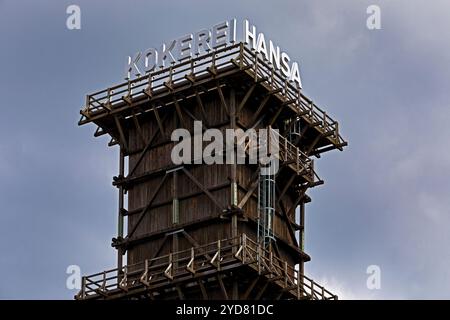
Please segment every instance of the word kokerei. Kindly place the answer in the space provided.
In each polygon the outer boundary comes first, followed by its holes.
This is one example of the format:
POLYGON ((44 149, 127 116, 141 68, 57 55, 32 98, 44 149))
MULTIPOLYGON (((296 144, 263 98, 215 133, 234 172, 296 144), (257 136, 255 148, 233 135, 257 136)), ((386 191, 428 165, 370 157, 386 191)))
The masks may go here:
POLYGON ((208 29, 203 29, 166 42, 157 48, 152 47, 144 51, 135 53, 133 56, 128 56, 128 61, 126 67, 126 81, 134 76, 138 77, 150 73, 158 68, 164 68, 173 64, 187 60, 226 46, 232 45, 239 41, 243 42, 247 47, 258 52, 263 59, 269 62, 275 70, 279 70, 284 77, 288 80, 295 83, 297 87, 302 88, 302 83, 298 63, 292 61, 288 54, 282 50, 270 40, 266 40, 264 34, 257 31, 256 26, 251 24, 245 19, 242 24, 242 28, 237 28, 237 19, 233 19, 219 23, 208 29), (238 34, 241 29, 242 33, 238 34))

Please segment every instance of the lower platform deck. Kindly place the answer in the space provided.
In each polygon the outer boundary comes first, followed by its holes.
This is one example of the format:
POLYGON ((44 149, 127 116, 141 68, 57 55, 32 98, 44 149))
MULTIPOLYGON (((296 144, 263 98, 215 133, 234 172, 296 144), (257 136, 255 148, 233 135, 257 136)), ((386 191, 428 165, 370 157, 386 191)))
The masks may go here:
POLYGON ((74 297, 79 300, 104 299, 209 299, 217 300, 222 299, 243 299, 258 300, 291 299, 336 300, 337 296, 307 277, 303 275, 293 266, 275 256, 269 248, 263 248, 244 234, 236 238, 224 239, 208 244, 146 260, 142 263, 109 270, 89 276, 83 277, 81 291, 74 297))

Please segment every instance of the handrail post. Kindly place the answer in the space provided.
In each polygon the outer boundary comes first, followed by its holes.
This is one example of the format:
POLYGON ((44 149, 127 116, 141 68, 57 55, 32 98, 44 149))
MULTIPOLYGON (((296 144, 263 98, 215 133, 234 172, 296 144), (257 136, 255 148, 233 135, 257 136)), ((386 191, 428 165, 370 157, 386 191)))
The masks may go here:
POLYGON ((244 45, 241 41, 240 45, 239 54, 239 66, 242 71, 243 68, 244 52, 244 45))
POLYGON ((86 296, 86 276, 84 276, 82 277, 81 290, 81 296, 83 300, 86 296))
POLYGON ((218 250, 217 253, 218 251, 217 264, 217 270, 220 271, 221 249, 221 240, 219 239, 217 243, 218 250))
POLYGON ((148 82, 147 86, 144 90, 144 92, 147 96, 152 97, 153 93, 151 92, 153 92, 152 87, 152 75, 151 72, 148 76, 148 82))
POLYGON ((90 95, 86 95, 86 100, 85 104, 86 114, 89 115, 90 109, 90 95))
POLYGON ((255 58, 254 67, 255 71, 254 69, 255 74, 254 77, 254 82, 257 82, 258 80, 258 62, 257 53, 255 53, 255 58))
POLYGON ((298 282, 299 280, 300 282, 301 289, 300 292, 300 297, 303 297, 303 291, 305 290, 304 287, 304 277, 302 273, 301 274, 299 269, 300 278, 299 276, 298 282))
POLYGON ((339 136, 338 129, 338 123, 336 120, 335 125, 335 137, 337 140, 339 136))
POLYGON ((108 109, 110 108, 111 98, 111 90, 109 87, 107 90, 107 100, 105 106, 106 104, 108 109))
POLYGON ((169 264, 167 268, 165 269, 164 274, 165 276, 171 280, 173 280, 173 259, 172 252, 170 252, 169 255, 169 264))
POLYGON ((146 259, 144 261, 144 272, 142 276, 141 277, 141 281, 146 285, 148 285, 148 273, 149 261, 150 260, 146 259))
POLYGON ((118 280, 117 287, 122 289, 127 290, 127 276, 128 270, 127 266, 124 266, 124 276, 123 278, 119 280, 119 278, 116 280, 118 280))
POLYGON ((127 97, 129 97, 131 99, 132 94, 131 85, 131 80, 128 80, 127 97))
POLYGON ((191 257, 189 262, 188 263, 186 267, 187 270, 193 274, 195 274, 195 270, 194 266, 195 256, 194 247, 191 247, 191 257))
POLYGON ((207 70, 215 76, 216 74, 216 65, 215 61, 216 57, 216 51, 213 51, 211 54, 211 64, 208 68, 207 66, 207 70))
POLYGON ((271 71, 271 85, 273 88, 274 84, 274 68, 272 68, 271 71))

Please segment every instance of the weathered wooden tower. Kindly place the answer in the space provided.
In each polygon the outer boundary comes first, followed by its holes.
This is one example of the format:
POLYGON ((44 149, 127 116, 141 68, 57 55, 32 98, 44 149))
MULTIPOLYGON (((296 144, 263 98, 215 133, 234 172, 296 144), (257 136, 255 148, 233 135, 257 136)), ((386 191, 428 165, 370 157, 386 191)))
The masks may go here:
POLYGON ((199 56, 87 96, 79 124, 93 123, 98 127, 94 136, 111 135, 110 146, 118 145, 120 149, 119 175, 112 179, 119 192, 118 234, 111 243, 118 253, 117 268, 85 277, 77 299, 304 299, 333 299, 338 298, 304 274, 304 263, 311 258, 304 252, 305 206, 310 200, 306 193, 308 189, 323 183, 316 174, 312 157, 334 149, 342 150, 346 143, 339 134, 338 123, 320 109, 295 86, 286 80, 265 61, 241 42, 199 56), (176 127, 193 131, 194 121, 202 121, 203 128, 232 129, 268 128, 279 144, 280 168, 274 176, 262 176, 259 164, 191 164, 175 165, 171 159, 171 133, 176 127))

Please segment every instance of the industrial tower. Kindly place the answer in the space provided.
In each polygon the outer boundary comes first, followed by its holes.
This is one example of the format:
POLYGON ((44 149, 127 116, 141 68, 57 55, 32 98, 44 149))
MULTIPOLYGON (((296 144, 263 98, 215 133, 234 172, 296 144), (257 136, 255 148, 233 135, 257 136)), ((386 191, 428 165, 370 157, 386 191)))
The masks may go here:
POLYGON ((116 268, 83 277, 81 290, 75 299, 336 299, 335 295, 304 274, 304 263, 311 259, 304 251, 305 219, 305 204, 311 201, 306 190, 323 183, 315 171, 313 157, 334 149, 342 150, 347 144, 340 135, 338 124, 256 53, 241 42, 198 56, 89 95, 82 110, 79 125, 94 123, 97 127, 95 136, 110 135, 109 146, 119 145, 119 172, 112 182, 119 192, 118 233, 111 242, 118 254, 116 268), (194 121, 201 121, 205 129, 269 129, 268 139, 276 138, 278 145, 279 170, 274 175, 261 175, 261 164, 191 164, 175 165, 170 158, 172 149, 171 132, 178 127, 193 131, 194 121))

